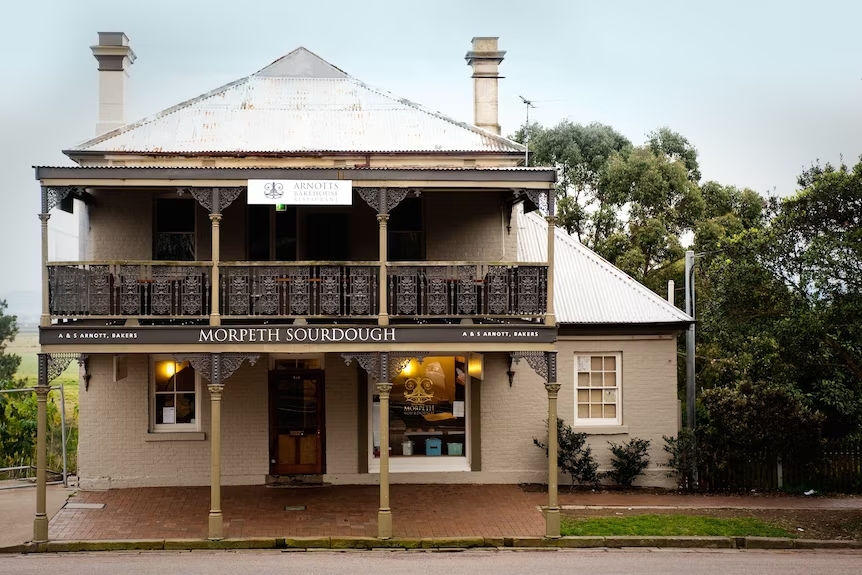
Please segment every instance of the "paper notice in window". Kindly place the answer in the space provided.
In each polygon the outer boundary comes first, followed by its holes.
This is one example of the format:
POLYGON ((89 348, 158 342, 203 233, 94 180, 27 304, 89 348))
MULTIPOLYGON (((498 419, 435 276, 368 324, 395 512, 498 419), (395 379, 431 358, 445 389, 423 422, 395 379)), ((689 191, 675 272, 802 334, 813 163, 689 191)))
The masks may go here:
POLYGON ((460 418, 465 417, 465 401, 455 401, 453 404, 453 414, 456 418, 460 418))
POLYGON ((163 419, 162 423, 167 424, 175 424, 175 407, 163 407, 163 419))

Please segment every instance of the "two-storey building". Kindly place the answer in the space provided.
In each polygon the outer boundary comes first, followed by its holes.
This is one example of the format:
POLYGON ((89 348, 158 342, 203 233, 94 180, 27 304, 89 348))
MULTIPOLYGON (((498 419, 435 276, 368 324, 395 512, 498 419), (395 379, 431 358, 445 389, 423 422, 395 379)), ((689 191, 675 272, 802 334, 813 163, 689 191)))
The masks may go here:
MULTIPOLYGON (((504 56, 495 38, 476 38, 466 57, 474 72, 475 124, 462 123, 366 85, 301 47, 253 74, 137 122, 124 123, 124 79, 135 57, 123 33, 102 33, 93 51, 99 65, 100 97, 97 137, 64 152, 76 166, 36 168, 42 191, 43 247, 50 210, 62 204, 84 221, 81 262, 49 262, 44 254, 39 398, 44 406, 45 385, 72 360, 82 363, 78 484, 84 489, 211 484, 210 538, 223 538, 220 485, 291 482, 380 484, 379 535, 391 537, 390 482, 549 483, 548 536, 560 535, 555 448, 550 459, 532 444, 558 417, 595 435, 596 445, 637 435, 659 441, 677 432, 676 333, 690 318, 554 227, 554 168, 524 168, 525 147, 501 136, 497 118, 497 69, 504 56)), ((47 538, 43 471, 41 467, 35 541, 47 538)), ((663 473, 651 468, 646 482, 663 484, 663 473)))

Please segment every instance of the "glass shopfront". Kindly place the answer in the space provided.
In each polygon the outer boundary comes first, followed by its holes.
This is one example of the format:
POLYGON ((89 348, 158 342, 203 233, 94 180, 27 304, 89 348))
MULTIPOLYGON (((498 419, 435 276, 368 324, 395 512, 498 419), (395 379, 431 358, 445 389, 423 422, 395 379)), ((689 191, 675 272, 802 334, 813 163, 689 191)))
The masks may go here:
MULTIPOLYGON (((467 454, 468 406, 469 396, 466 358, 462 356, 426 357, 422 362, 412 359, 392 382, 393 386, 390 397, 389 422, 390 464, 392 471, 432 470, 442 468, 449 470, 467 469, 467 454)), ((380 443, 379 427, 380 405, 376 390, 372 389, 371 420, 370 431, 371 437, 370 472, 379 469, 380 443)))

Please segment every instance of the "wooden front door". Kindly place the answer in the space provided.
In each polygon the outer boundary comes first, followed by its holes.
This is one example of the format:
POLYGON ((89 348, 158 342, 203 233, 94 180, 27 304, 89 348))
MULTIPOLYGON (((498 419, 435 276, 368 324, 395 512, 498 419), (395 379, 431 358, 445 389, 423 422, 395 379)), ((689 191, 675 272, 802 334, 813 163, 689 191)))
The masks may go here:
POLYGON ((322 474, 324 470, 324 380, 322 370, 312 371, 272 372, 270 383, 270 448, 271 474, 276 475, 311 474, 322 474))

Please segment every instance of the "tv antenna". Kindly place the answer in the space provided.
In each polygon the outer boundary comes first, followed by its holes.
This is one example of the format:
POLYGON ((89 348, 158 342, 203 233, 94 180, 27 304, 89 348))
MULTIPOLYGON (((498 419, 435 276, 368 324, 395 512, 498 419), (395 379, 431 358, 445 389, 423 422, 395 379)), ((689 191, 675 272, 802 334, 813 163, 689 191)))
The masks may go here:
POLYGON ((529 138, 530 134, 529 117, 529 111, 531 107, 533 108, 537 107, 533 103, 533 101, 525 98, 522 96, 518 96, 526 106, 525 140, 525 166, 529 166, 529 138))

